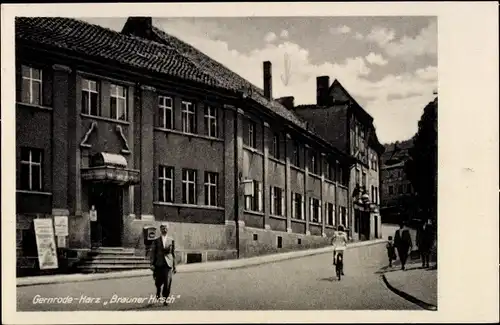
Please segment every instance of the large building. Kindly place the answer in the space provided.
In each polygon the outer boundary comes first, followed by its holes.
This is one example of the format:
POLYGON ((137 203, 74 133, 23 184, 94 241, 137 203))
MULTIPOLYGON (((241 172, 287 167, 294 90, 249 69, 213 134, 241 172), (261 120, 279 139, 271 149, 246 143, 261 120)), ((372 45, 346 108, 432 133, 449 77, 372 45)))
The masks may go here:
POLYGON ((381 203, 380 209, 383 222, 388 223, 398 223, 402 221, 407 221, 415 218, 416 208, 415 192, 405 172, 405 166, 406 162, 409 158, 409 150, 413 145, 413 139, 397 142, 385 145, 385 151, 382 157, 382 180, 381 203))
POLYGON ((352 225, 352 232, 361 240, 381 237, 381 219, 379 214, 380 194, 380 158, 384 150, 377 137, 372 117, 366 112, 336 79, 330 86, 329 76, 319 76, 317 80, 317 101, 315 105, 298 105, 294 110, 297 114, 305 119, 314 130, 343 152, 355 159, 355 163, 348 172, 351 203, 348 214, 354 219, 348 224, 352 225))
MULTIPOLYGON (((153 26, 150 17, 129 18, 120 33, 77 20, 65 18, 16 18, 16 104, 17 248, 19 265, 35 266, 37 253, 32 219, 67 215, 70 229, 65 248, 80 255, 96 247, 126 247, 144 252, 143 228, 167 220, 170 224, 170 234, 174 237, 179 257, 184 262, 195 255, 202 261, 255 255, 272 252, 325 246, 336 225, 341 223, 352 229, 349 172, 355 161, 348 152, 336 148, 328 139, 312 129, 295 113, 272 98, 270 61, 263 64, 263 91, 189 45, 153 26)), ((377 171, 369 158, 379 149, 372 129, 367 128, 364 138, 371 144, 360 167, 358 182, 374 185, 371 175, 377 171)), ((355 113, 365 125, 370 125, 370 118, 356 108, 355 113)))

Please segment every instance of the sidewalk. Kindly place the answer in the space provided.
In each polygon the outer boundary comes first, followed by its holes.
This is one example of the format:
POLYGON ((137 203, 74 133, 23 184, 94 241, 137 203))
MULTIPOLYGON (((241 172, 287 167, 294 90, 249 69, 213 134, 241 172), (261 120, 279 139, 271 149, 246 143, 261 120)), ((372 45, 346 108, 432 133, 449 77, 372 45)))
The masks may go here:
POLYGON ((384 281, 386 284, 392 291, 406 299, 415 303, 425 309, 430 310, 437 310, 437 267, 435 262, 430 262, 430 268, 423 269, 420 261, 412 261, 406 265, 406 270, 402 271, 400 268, 400 264, 393 264, 393 267, 385 269, 383 276, 384 281))
MULTIPOLYGON (((328 246, 323 248, 297 251, 282 253, 265 255, 248 258, 210 262, 178 265, 177 270, 178 273, 202 272, 226 269, 232 269, 253 266, 268 263, 331 252, 333 248, 328 246)), ((17 278, 16 283, 17 287, 60 283, 77 282, 109 279, 151 276, 152 271, 148 269, 135 270, 103 273, 54 275, 17 278)), ((385 239, 378 239, 377 240, 349 243, 348 248, 352 248, 385 243, 385 239)))

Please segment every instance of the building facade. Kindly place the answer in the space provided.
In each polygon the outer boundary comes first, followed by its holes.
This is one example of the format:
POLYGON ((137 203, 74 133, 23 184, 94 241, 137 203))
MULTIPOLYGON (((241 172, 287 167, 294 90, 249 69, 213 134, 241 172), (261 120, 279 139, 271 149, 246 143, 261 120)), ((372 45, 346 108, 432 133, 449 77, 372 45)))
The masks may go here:
POLYGON ((398 223, 402 221, 407 221, 416 218, 416 214, 417 208, 416 203, 415 192, 410 181, 407 176, 405 170, 405 164, 409 157, 409 150, 412 146, 413 140, 409 140, 385 145, 386 149, 382 157, 382 180, 381 203, 380 209, 383 222, 388 223, 398 223))
POLYGON ((355 159, 355 163, 348 172, 350 195, 350 202, 348 214, 353 218, 349 223, 353 235, 361 240, 381 237, 381 220, 379 212, 380 198, 380 158, 384 150, 383 146, 379 143, 373 123, 373 118, 363 109, 336 79, 330 86, 329 76, 322 76, 317 78, 317 105, 300 105, 293 109, 297 114, 305 119, 313 129, 342 151, 355 159))
POLYGON ((232 258, 328 245, 335 225, 341 223, 351 227, 349 170, 355 161, 308 127, 297 115, 272 98, 270 61, 263 64, 264 92, 189 45, 153 26, 150 17, 128 19, 121 33, 73 19, 61 18, 17 18, 16 23, 16 113, 17 214, 16 223, 18 267, 34 267, 38 258, 32 219, 68 216, 70 232, 64 247, 78 255, 96 247, 127 247, 144 252, 143 229, 167 220, 182 263, 192 254, 199 255, 202 261, 232 258))

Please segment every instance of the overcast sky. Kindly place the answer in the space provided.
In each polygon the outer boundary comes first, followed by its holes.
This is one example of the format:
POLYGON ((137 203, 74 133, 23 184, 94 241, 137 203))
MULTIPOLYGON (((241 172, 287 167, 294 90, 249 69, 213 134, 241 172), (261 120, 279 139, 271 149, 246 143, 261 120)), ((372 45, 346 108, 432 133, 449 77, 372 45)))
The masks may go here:
MULTIPOLYGON (((437 21, 435 17, 273 17, 195 18, 154 18, 154 25, 192 45, 239 74, 262 89, 262 62, 269 60, 273 66, 273 97, 294 96, 296 104, 314 104, 316 99, 316 76, 329 75, 331 80, 338 79, 373 118, 379 139, 383 143, 408 139, 416 133, 418 121, 426 104, 434 98, 433 90, 437 90, 437 21), (289 58, 288 80, 280 78, 285 74, 285 55, 289 58)), ((89 18, 84 20, 120 31, 127 18, 89 18)))

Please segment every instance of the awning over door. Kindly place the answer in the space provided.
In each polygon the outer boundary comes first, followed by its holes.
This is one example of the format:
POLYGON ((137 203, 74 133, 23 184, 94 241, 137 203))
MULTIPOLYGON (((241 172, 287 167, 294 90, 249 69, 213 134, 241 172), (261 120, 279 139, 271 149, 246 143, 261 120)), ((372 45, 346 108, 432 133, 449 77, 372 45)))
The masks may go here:
POLYGON ((123 155, 102 152, 92 156, 90 163, 90 167, 82 169, 81 174, 83 180, 93 182, 103 182, 114 183, 120 185, 129 185, 138 184, 140 179, 140 172, 137 170, 127 168, 127 160, 123 155))

